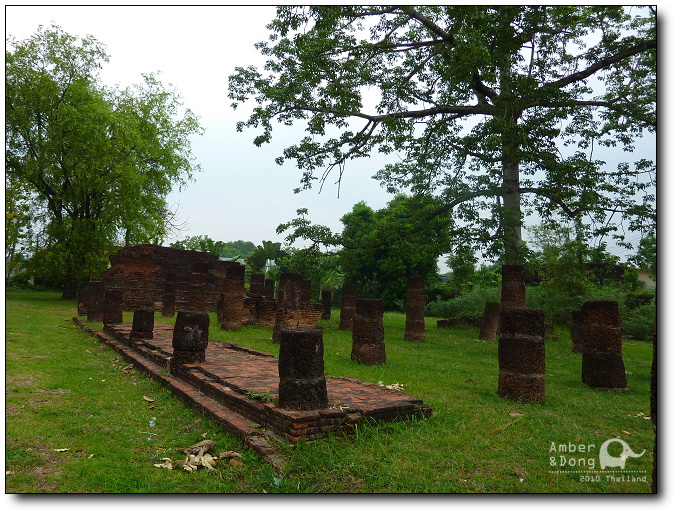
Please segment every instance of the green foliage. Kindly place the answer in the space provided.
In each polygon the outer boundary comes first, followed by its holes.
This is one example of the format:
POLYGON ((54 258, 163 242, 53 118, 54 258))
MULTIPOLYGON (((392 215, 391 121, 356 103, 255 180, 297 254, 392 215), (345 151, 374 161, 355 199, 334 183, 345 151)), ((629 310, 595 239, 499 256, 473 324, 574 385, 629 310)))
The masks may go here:
POLYGON ((355 204, 352 211, 341 218, 344 228, 342 235, 343 248, 340 253, 340 265, 346 282, 358 283, 362 295, 384 299, 386 309, 399 309, 406 299, 407 275, 423 275, 427 286, 437 279, 437 257, 449 249, 451 220, 442 215, 414 229, 410 228, 422 214, 436 206, 436 200, 426 197, 410 197, 399 194, 382 209, 375 211, 363 202, 355 204), (410 233, 390 243, 386 241, 399 227, 410 233))
POLYGON ((656 279, 657 269, 656 261, 657 255, 656 234, 648 234, 641 239, 636 255, 631 258, 631 262, 638 267, 647 271, 653 279, 656 279))
POLYGON ((480 317, 483 315, 485 303, 489 301, 500 302, 500 288, 496 286, 484 287, 475 285, 461 294, 451 299, 445 300, 440 299, 430 302, 426 306, 426 315, 436 317, 446 318, 461 317, 471 318, 480 317))
POLYGON ((282 257, 286 254, 279 242, 266 241, 262 241, 262 245, 258 245, 248 256, 245 261, 253 273, 267 272, 269 268, 268 263, 272 262, 277 265, 282 257))
POLYGON ((107 266, 107 255, 115 245, 160 241, 169 227, 169 214, 165 198, 175 185, 183 185, 199 167, 192 162, 190 136, 201 131, 197 120, 190 110, 183 111, 179 95, 173 89, 165 87, 152 75, 143 75, 144 83, 121 90, 108 89, 99 82, 98 71, 108 59, 102 44, 90 36, 80 39, 65 33, 58 27, 41 28, 26 41, 8 40, 6 55, 6 182, 21 193, 13 197, 14 216, 6 220, 13 246, 18 244, 27 257, 34 256, 29 268, 39 277, 61 287, 68 296, 107 266), (21 237, 15 220, 18 211, 33 218, 33 235, 21 237))
MULTIPOLYGON (((298 190, 325 184, 333 171, 340 185, 346 161, 377 154, 397 155, 398 161, 382 168, 375 176, 389 192, 441 197, 441 204, 424 218, 448 211, 465 226, 457 235, 507 263, 522 263, 525 255, 521 239, 522 218, 535 210, 546 223, 556 222, 559 215, 586 223, 596 236, 617 235, 622 224, 633 231, 652 231, 654 224, 655 165, 647 160, 608 166, 592 154, 597 146, 612 148, 617 155, 634 151, 634 140, 656 128, 656 9, 647 7, 532 5, 446 5, 442 6, 280 6, 270 28, 269 40, 256 46, 268 59, 262 71, 254 67, 238 68, 229 80, 229 97, 234 108, 247 101, 256 102, 251 116, 236 127, 257 129, 256 146, 271 142, 274 126, 303 125, 307 135, 282 151, 278 164, 292 159, 303 174, 298 190)), ((305 224, 308 239, 318 228, 305 224)))
POLYGON ((173 242, 170 246, 177 249, 188 250, 196 250, 210 253, 219 257, 236 259, 239 258, 245 258, 255 251, 256 247, 253 242, 240 240, 231 242, 215 241, 206 235, 198 235, 194 236, 189 236, 182 240, 173 242))

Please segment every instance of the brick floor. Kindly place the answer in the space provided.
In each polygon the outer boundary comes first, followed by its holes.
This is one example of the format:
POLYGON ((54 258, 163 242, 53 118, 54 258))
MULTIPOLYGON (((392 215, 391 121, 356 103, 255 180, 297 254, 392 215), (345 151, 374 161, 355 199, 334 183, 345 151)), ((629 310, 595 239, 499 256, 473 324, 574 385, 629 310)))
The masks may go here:
POLYGON ((87 327, 84 321, 76 317, 72 319, 88 332, 118 351, 133 363, 137 368, 160 381, 188 404, 202 411, 277 467, 282 468, 283 458, 273 444, 279 439, 293 443, 302 439, 317 439, 329 433, 339 434, 351 432, 354 424, 366 420, 374 423, 400 420, 415 416, 430 416, 433 410, 418 398, 367 382, 345 377, 327 378, 328 408, 314 411, 291 411, 278 408, 275 403, 278 397, 278 360, 270 354, 229 343, 210 342, 206 354, 206 361, 177 367, 169 365, 172 354, 172 325, 155 322, 154 338, 129 344, 130 324, 122 324, 106 327, 102 333, 87 327))

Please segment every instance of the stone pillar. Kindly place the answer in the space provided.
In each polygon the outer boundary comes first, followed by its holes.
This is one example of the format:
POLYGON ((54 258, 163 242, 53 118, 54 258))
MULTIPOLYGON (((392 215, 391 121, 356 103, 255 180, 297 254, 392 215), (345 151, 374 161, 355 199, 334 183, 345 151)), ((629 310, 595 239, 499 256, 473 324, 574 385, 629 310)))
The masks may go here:
POLYGON ((123 322, 122 307, 122 289, 113 289, 105 291, 104 309, 103 324, 120 324, 123 322))
POLYGON ((386 364, 386 358, 384 338, 383 316, 384 312, 384 301, 381 299, 365 298, 357 298, 352 330, 352 347, 351 358, 353 361, 367 365, 382 364, 386 364))
POLYGON ((275 281, 272 279, 265 279, 264 282, 264 290, 263 295, 268 299, 274 299, 275 295, 275 281))
POLYGON ((358 293, 358 288, 356 284, 344 283, 342 289, 341 305, 340 316, 339 329, 350 331, 352 330, 356 304, 358 293))
POLYGON ((570 334, 572 344, 571 347, 571 352, 581 354, 583 350, 582 333, 582 318, 580 310, 576 310, 571 312, 572 316, 571 323, 570 334))
POLYGON ((423 275, 408 275, 407 281, 406 318, 404 339, 409 341, 418 342, 423 342, 425 339, 425 324, 424 320, 425 304, 425 284, 423 275))
POLYGON ((618 305, 617 301, 590 301, 583 304, 581 309, 583 350, 582 355, 582 382, 597 389, 618 391, 627 389, 627 380, 622 355, 622 347, 620 321, 618 305))
POLYGON ((322 330, 306 330, 284 329, 280 333, 280 348, 278 361, 279 379, 279 408, 291 410, 311 410, 327 408, 328 404, 323 356, 324 350, 322 335, 322 330))
POLYGON ((525 275, 524 266, 520 265, 502 265, 501 308, 502 311, 506 310, 521 309, 525 309, 525 275))
POLYGON ((206 265, 199 262, 192 263, 190 290, 190 294, 188 306, 189 310, 197 311, 206 310, 206 293, 207 273, 208 269, 206 265))
POLYGON ((177 315, 172 340, 172 344, 174 351, 171 360, 171 369, 179 369, 179 365, 187 363, 195 363, 205 361, 205 353, 208 345, 209 333, 209 325, 210 319, 207 311, 180 311, 177 315))
POLYGON ((105 284, 103 280, 95 280, 90 283, 88 292, 87 293, 88 300, 87 307, 87 322, 102 322, 104 314, 105 284))
POLYGON ((523 309, 503 310, 500 315, 500 335, 498 347, 499 369, 498 395, 502 398, 515 401, 520 400, 527 402, 543 402, 545 395, 545 373, 546 369, 544 339, 544 314, 541 310, 523 309))
POLYGON ((301 301, 301 289, 298 287, 301 280, 301 275, 294 273, 281 273, 279 281, 276 315, 272 337, 273 343, 280 343, 280 331, 287 326, 286 322, 287 308, 294 308, 298 307, 301 301))
POLYGON ((227 268, 227 275, 223 282, 222 305, 220 320, 220 327, 224 330, 237 330, 241 329, 243 320, 244 279, 245 266, 239 264, 235 264, 227 268))
POLYGON ((499 325, 500 303, 496 302, 485 302, 484 312, 480 326, 480 331, 479 340, 495 341, 499 325))
POLYGON ((148 302, 142 309, 138 309, 133 312, 133 318, 132 329, 129 337, 130 341, 148 339, 153 338, 154 320, 154 312, 151 305, 148 302))
POLYGON ((323 290, 321 298, 323 311, 320 319, 326 320, 330 320, 331 316, 331 307, 332 295, 331 291, 323 290))
POLYGON ((167 274, 164 283, 163 297, 162 304, 162 317, 171 317, 175 314, 176 298, 176 274, 167 274))
POLYGON ((251 275, 250 286, 249 290, 251 294, 262 295, 264 294, 265 283, 264 274, 259 273, 255 273, 251 275))

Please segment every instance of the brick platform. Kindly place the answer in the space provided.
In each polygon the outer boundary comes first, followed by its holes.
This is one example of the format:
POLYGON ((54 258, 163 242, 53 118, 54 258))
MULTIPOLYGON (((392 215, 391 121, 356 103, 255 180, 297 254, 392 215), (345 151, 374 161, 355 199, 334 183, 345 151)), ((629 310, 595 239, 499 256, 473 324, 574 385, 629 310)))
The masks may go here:
POLYGON ((87 327, 81 319, 73 318, 84 329, 122 354, 138 368, 166 385, 188 404, 206 413, 219 424, 278 467, 282 467, 282 457, 273 445, 273 439, 281 439, 292 444, 302 439, 312 440, 324 437, 329 433, 339 434, 351 432, 354 424, 364 421, 382 422, 402 420, 414 416, 430 416, 433 410, 417 398, 367 382, 345 377, 327 378, 328 408, 310 411, 293 411, 277 408, 279 380, 277 359, 270 354, 229 343, 210 342, 206 352, 206 361, 170 368, 174 375, 169 375, 167 370, 172 356, 172 325, 155 322, 154 338, 135 341, 129 346, 130 324, 106 325, 103 333, 87 327))

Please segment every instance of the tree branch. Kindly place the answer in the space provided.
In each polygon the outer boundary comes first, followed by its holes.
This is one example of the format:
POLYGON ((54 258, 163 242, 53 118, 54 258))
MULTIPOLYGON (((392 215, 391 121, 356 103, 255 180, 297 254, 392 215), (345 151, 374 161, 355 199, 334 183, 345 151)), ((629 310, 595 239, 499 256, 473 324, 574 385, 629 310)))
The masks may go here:
POLYGON ((537 90, 546 91, 550 89, 559 89, 567 85, 586 79, 597 72, 610 66, 615 63, 637 54, 657 47, 657 41, 656 40, 649 40, 620 52, 597 62, 583 70, 569 75, 556 81, 544 85, 537 90))

